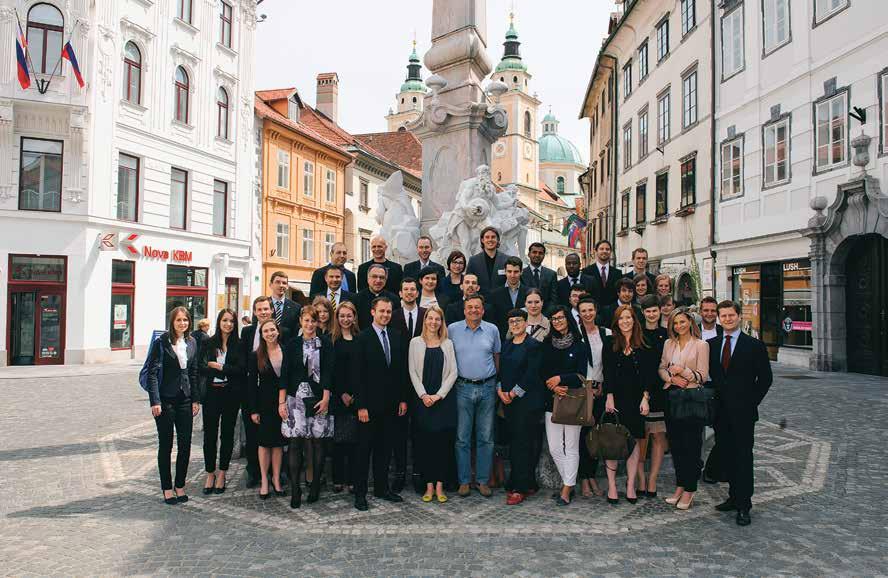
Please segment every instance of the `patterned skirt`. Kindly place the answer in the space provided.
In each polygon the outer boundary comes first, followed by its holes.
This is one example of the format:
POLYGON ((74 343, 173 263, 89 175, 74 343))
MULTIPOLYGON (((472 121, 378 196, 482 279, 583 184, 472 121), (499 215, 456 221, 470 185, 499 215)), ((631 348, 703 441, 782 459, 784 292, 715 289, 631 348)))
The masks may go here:
POLYGON ((306 418, 303 398, 314 396, 308 382, 303 382, 299 387, 295 396, 287 395, 286 400, 288 412, 288 419, 281 424, 281 434, 287 438, 302 438, 317 439, 333 437, 334 427, 334 418, 328 412, 324 415, 317 415, 306 418))

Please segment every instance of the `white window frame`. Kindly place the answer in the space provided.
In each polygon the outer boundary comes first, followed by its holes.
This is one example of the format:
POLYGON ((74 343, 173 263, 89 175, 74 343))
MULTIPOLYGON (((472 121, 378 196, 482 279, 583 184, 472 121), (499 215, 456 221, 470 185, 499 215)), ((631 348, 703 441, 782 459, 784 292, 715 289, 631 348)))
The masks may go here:
POLYGON ((841 11, 849 5, 849 0, 814 0, 815 18, 815 24, 821 23, 833 15, 841 11))
POLYGON ((721 200, 727 200, 742 197, 744 193, 744 161, 743 157, 744 153, 744 140, 742 135, 722 143, 720 154, 721 165, 720 184, 721 200))
POLYGON ((682 36, 686 35, 696 27, 696 11, 695 0, 681 0, 680 5, 681 28, 682 36))
POLYGON ((764 126, 762 138, 763 148, 763 188, 778 186, 790 182, 791 178, 790 168, 791 164, 791 146, 790 119, 788 115, 764 126), (782 127, 784 136, 782 141, 784 156, 782 162, 778 158, 781 142, 777 138, 782 127), (779 179, 779 169, 782 164, 784 169, 784 177, 779 179), (773 175, 769 179, 769 169, 773 175), (773 161, 769 162, 770 157, 773 161))
POLYGON ((314 197, 314 164, 310 161, 304 161, 303 170, 303 194, 308 197, 314 197))
POLYGON ((331 255, 333 245, 336 243, 336 236, 334 232, 324 232, 324 255, 331 255))
POLYGON ((228 233, 228 228, 227 215, 230 197, 230 183, 219 179, 214 179, 213 186, 212 223, 213 234, 219 236, 225 237, 228 233), (219 193, 223 194, 221 207, 218 206, 219 193), (217 225, 221 225, 221 231, 218 231, 217 225))
POLYGON ((278 188, 290 189, 290 152, 282 149, 277 149, 277 184, 278 188))
POLYGON ((623 128, 623 167, 625 171, 632 167, 632 121, 630 120, 623 128))
POLYGON ((289 261, 289 246, 290 248, 289 235, 290 225, 287 223, 282 223, 278 222, 276 225, 276 238, 275 242, 276 252, 275 256, 286 261, 289 261))
POLYGON ((696 68, 682 77, 682 127, 687 128, 698 121, 698 77, 696 68))
POLYGON ((763 54, 767 55, 788 44, 791 40, 791 15, 790 0, 762 0, 763 38, 763 54), (781 21, 780 17, 781 13, 783 26, 780 26, 781 21))
POLYGON ((646 157, 649 151, 648 147, 649 129, 649 112, 647 108, 639 114, 638 123, 638 149, 639 161, 645 157, 646 157))
POLYGON ((847 88, 830 97, 821 99, 814 103, 814 152, 815 172, 821 172, 831 170, 848 164, 848 110, 849 94, 847 88), (825 107, 829 116, 826 125, 829 142, 825 144, 821 143, 820 132, 822 125, 820 114, 825 107), (833 105, 836 101, 842 103, 842 113, 839 119, 833 118, 833 105), (820 165, 820 149, 825 145, 829 162, 820 165), (840 122, 841 136, 837 142, 833 137, 834 123, 840 122), (840 155, 834 156, 838 150, 840 155))
POLYGON ((660 94, 657 99, 657 144, 662 145, 670 140, 671 122, 670 123, 671 107, 671 101, 670 90, 660 94))
POLYGON ((302 231, 302 259, 306 262, 313 262, 314 258, 314 230, 305 228, 302 231))
POLYGON ((325 174, 325 185, 326 201, 329 203, 336 203, 337 198, 336 189, 336 173, 334 170, 327 168, 325 174))
POLYGON ((723 16, 721 22, 721 32, 722 46, 721 50, 722 64, 722 81, 726 80, 743 71, 745 67, 744 13, 743 4, 739 5, 723 16))

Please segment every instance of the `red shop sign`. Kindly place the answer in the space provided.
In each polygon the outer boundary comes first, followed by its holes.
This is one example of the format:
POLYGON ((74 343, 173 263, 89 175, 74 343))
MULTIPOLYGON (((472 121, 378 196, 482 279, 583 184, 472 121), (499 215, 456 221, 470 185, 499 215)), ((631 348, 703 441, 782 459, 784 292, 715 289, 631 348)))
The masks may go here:
POLYGON ((172 251, 161 249, 156 249, 150 246, 146 245, 142 247, 141 255, 145 258, 157 259, 165 261, 169 260, 181 262, 192 262, 192 252, 178 249, 172 251))

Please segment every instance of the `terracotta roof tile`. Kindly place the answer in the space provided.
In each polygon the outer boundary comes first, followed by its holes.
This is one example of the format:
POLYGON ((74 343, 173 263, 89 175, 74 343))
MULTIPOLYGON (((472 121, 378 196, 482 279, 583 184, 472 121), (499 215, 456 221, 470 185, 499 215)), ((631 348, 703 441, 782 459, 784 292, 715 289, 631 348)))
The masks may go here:
POLYGON ((393 160, 400 166, 415 174, 422 175, 422 144, 411 132, 404 130, 391 132, 371 133, 355 135, 357 139, 379 151, 388 158, 393 160))
POLYGON ((289 88, 266 90, 256 91, 256 96, 266 102, 278 100, 287 99, 298 90, 294 87, 289 88))
POLYGON ((255 113, 261 118, 267 118, 292 130, 329 147, 344 155, 350 157, 354 156, 349 151, 302 123, 295 122, 279 113, 260 98, 257 93, 254 106, 255 113))

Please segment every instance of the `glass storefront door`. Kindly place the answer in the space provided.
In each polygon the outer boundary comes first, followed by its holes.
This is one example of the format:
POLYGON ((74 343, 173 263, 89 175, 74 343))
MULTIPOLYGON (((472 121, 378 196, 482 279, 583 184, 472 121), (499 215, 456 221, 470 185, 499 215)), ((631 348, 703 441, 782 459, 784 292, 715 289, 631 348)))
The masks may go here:
POLYGON ((62 292, 49 289, 37 289, 33 290, 16 290, 11 292, 11 350, 10 361, 11 365, 29 365, 62 364, 63 358, 64 301, 62 292))
POLYGON ((11 335, 10 350, 11 354, 10 365, 33 365, 36 339, 36 291, 11 293, 11 335))

